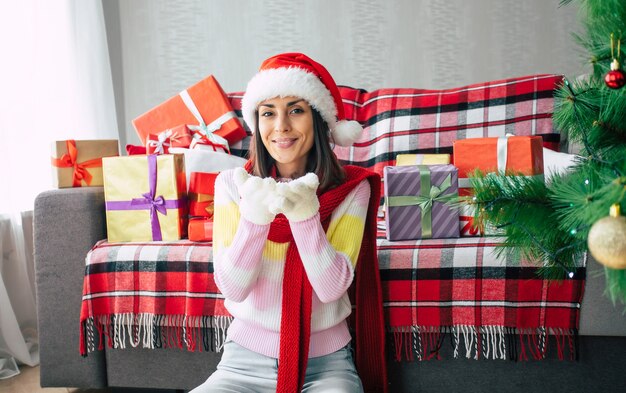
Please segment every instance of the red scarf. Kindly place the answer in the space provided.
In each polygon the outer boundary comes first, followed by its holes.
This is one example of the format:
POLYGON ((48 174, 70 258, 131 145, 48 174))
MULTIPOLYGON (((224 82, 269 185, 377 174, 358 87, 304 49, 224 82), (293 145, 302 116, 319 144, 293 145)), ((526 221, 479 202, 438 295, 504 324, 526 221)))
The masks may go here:
MULTIPOLYGON (((382 293, 376 247, 376 218, 380 197, 380 175, 362 168, 354 166, 345 166, 346 176, 345 183, 319 196, 320 208, 320 220, 327 231, 332 213, 351 191, 362 181, 366 179, 370 182, 371 193, 361 248, 356 267, 354 284, 356 309, 355 314, 355 346, 356 350, 355 363, 366 393, 387 392, 387 376, 384 334, 384 322, 382 304, 382 293)), ((280 214, 272 223, 268 239, 274 242, 282 243, 289 242, 283 276, 290 278, 283 280, 281 327, 277 392, 284 393, 300 392, 303 385, 308 360, 311 320, 312 287, 307 277, 287 219, 280 214)))

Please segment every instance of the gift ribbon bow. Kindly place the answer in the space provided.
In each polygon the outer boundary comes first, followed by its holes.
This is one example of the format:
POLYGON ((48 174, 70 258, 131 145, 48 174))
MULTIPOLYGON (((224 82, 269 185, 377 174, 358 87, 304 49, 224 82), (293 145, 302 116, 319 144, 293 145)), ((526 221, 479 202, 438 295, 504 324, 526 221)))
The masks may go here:
POLYGON ((451 178, 451 174, 448 174, 442 183, 438 186, 431 185, 431 175, 429 167, 425 165, 418 165, 420 176, 420 195, 414 196, 407 195, 401 196, 388 196, 388 207, 413 206, 417 205, 421 208, 422 238, 432 238, 432 211, 433 203, 438 202, 445 203, 457 197, 454 193, 445 195, 444 194, 452 185, 451 178))
POLYGON ((167 216, 167 211, 163 196, 159 196, 155 198, 157 178, 157 160, 156 155, 147 155, 148 163, 149 185, 149 192, 142 194, 143 198, 133 198, 131 202, 131 206, 138 206, 145 207, 147 205, 150 210, 150 216, 152 232, 152 237, 154 241, 158 241, 162 240, 162 235, 157 212, 167 216))
POLYGON ((148 140, 148 146, 154 148, 154 154, 165 154, 165 147, 170 147, 172 138, 172 129, 165 130, 167 131, 162 132, 157 135, 157 140, 148 140))
POLYGON ((188 125, 188 127, 193 133, 192 148, 199 143, 214 146, 223 147, 228 152, 230 153, 228 141, 221 136, 214 133, 217 131, 230 119, 236 117, 236 114, 232 111, 226 112, 218 118, 207 125, 204 121, 199 111, 186 89, 178 94, 198 122, 198 125, 188 125))
POLYGON ((134 198, 130 201, 105 201, 106 210, 137 210, 150 209, 150 215, 152 234, 153 241, 162 241, 162 234, 157 212, 167 216, 167 209, 173 209, 181 207, 186 203, 185 199, 167 200, 162 196, 155 197, 157 181, 157 155, 147 155, 148 164, 149 186, 149 192, 142 194, 142 198, 134 198))
POLYGON ((84 161, 80 163, 77 162, 77 154, 78 152, 75 140, 67 140, 66 143, 68 153, 63 154, 60 158, 51 157, 52 165, 61 168, 73 168, 73 187, 80 187, 83 179, 87 185, 90 185, 93 177, 87 168, 99 167, 102 166, 102 159, 100 158, 84 161))

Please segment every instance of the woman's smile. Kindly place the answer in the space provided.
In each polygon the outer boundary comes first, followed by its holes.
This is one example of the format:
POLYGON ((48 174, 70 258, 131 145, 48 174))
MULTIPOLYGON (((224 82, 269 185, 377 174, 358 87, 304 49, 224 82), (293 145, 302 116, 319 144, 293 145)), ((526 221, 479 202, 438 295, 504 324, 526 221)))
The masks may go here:
POLYGON ((288 96, 289 97, 278 97, 266 100, 260 103, 258 107, 258 123, 260 135, 264 145, 268 152, 275 161, 276 168, 280 176, 294 178, 304 175, 308 154, 314 143, 312 109, 306 101, 300 98, 288 96))
POLYGON ((273 139, 272 142, 275 143, 278 148, 283 149, 288 149, 295 145, 295 144, 298 139, 299 138, 276 138, 278 139, 273 139))

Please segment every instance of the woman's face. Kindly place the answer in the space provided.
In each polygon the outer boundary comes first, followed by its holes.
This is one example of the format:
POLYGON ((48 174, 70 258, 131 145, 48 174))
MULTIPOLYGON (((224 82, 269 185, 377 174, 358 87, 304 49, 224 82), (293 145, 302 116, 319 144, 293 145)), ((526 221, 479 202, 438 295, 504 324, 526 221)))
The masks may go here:
POLYGON ((306 101, 297 97, 278 97, 262 101, 258 107, 258 121, 260 134, 262 141, 269 153, 275 160, 278 173, 281 177, 297 178, 305 174, 307 156, 314 143, 314 138, 312 109, 306 101))

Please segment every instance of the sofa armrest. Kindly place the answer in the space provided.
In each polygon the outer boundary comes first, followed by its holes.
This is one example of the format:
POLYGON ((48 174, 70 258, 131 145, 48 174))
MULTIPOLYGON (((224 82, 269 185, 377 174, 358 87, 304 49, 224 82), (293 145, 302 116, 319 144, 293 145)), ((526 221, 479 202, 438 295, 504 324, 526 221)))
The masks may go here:
POLYGON ((84 387, 103 387, 107 385, 107 379, 104 353, 100 351, 93 352, 86 358, 82 358, 79 353, 79 322, 85 261, 86 254, 97 241, 106 237, 106 226, 103 187, 90 187, 53 190, 41 193, 35 200, 34 213, 34 252, 39 334, 41 386, 84 387))
POLYGON ((584 296, 581 304, 580 331, 580 335, 601 336, 626 336, 626 314, 624 311, 625 305, 619 302, 614 305, 605 293, 606 283, 604 272, 604 267, 601 265, 590 256, 587 262, 587 273, 584 296))

